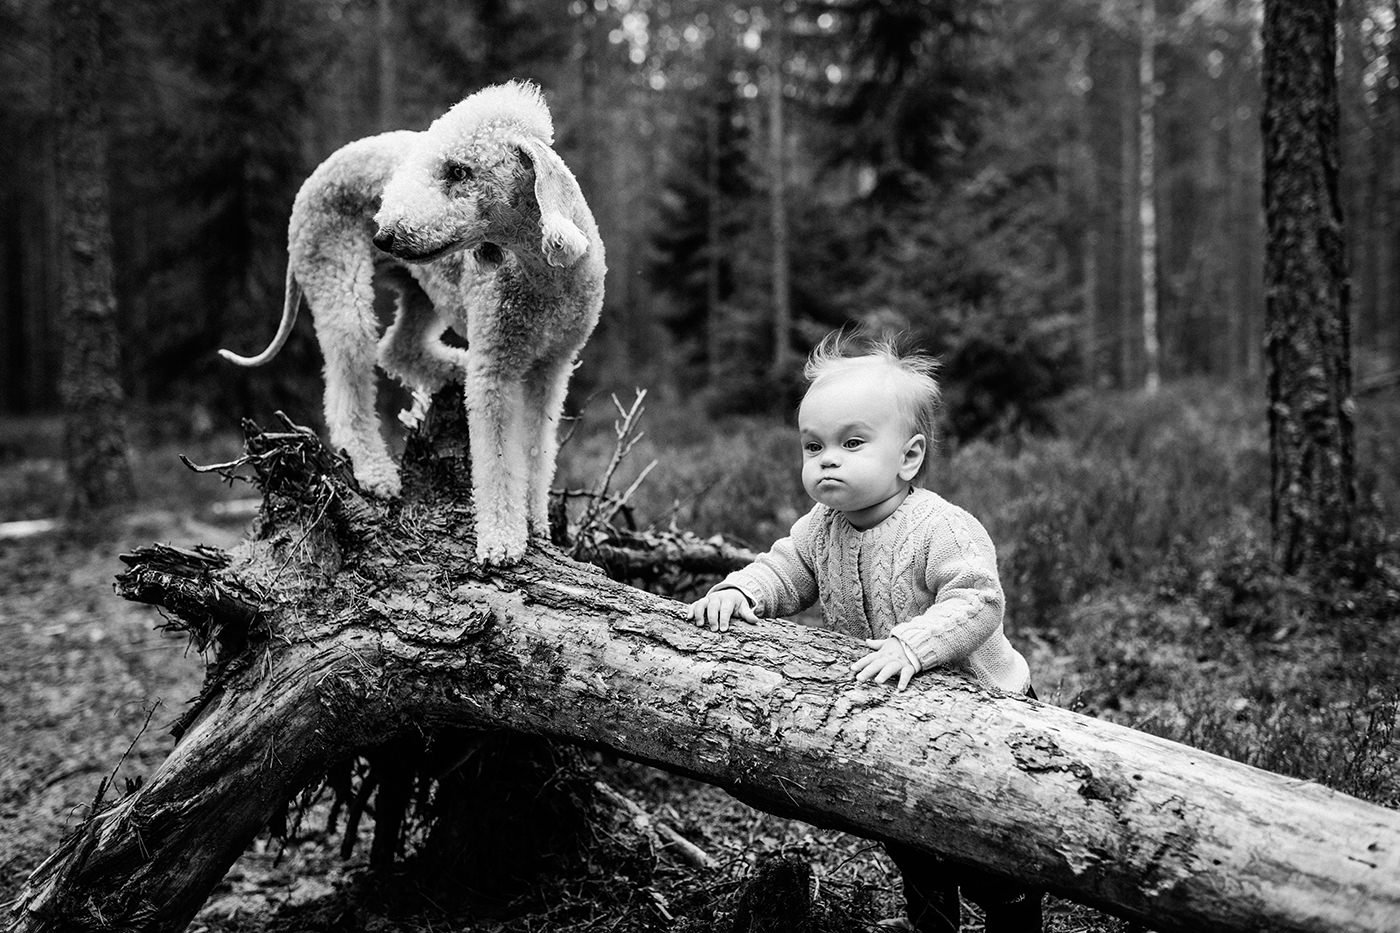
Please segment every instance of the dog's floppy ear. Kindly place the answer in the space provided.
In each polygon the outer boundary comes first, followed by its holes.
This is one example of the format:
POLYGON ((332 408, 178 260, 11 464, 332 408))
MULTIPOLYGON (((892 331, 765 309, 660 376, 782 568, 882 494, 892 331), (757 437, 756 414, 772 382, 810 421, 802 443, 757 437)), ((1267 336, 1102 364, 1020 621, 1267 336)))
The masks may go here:
POLYGON ((535 176, 534 193, 541 215, 541 247, 548 264, 564 267, 574 264, 588 248, 588 239, 571 218, 587 210, 581 191, 573 175, 557 154, 548 146, 534 137, 526 136, 519 140, 520 149, 533 166, 535 176))

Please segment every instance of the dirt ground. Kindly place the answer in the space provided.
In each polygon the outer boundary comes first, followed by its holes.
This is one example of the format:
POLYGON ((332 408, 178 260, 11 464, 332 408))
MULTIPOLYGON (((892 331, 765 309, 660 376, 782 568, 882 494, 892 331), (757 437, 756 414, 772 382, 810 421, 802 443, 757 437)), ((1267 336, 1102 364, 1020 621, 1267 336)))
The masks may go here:
POLYGON ((238 530, 204 526, 166 514, 124 520, 106 541, 83 544, 63 536, 48 535, 18 540, 0 540, 0 630, 5 644, 0 659, 0 746, 6 750, 0 765, 0 836, 4 841, 0 883, 7 895, 64 832, 82 820, 104 778, 119 792, 126 784, 150 772, 165 756, 173 743, 166 729, 202 682, 202 660, 187 653, 185 637, 163 634, 156 610, 119 599, 112 590, 122 541, 135 545, 153 536, 167 541, 194 538, 226 543, 236 540, 238 530))

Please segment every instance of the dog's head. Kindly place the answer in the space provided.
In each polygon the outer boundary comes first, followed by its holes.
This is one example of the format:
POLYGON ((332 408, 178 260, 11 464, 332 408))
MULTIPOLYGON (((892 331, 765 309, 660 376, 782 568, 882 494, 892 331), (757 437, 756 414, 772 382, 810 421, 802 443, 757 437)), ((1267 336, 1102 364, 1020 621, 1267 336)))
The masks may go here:
POLYGON ((376 246, 408 262, 427 262, 458 250, 491 243, 519 253, 533 253, 552 266, 572 266, 588 248, 588 238, 580 227, 588 211, 575 178, 551 147, 554 126, 538 88, 528 83, 511 82, 481 90, 460 102, 419 135, 386 184, 377 216, 376 246))

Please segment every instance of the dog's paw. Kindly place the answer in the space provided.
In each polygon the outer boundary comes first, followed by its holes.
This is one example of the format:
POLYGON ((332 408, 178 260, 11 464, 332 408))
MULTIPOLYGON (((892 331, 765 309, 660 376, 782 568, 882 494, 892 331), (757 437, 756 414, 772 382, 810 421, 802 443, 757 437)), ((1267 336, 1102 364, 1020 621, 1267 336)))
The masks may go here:
POLYGON ((401 479, 397 471, 379 471, 372 473, 361 474, 357 472, 356 479, 362 490, 374 497, 382 499, 394 499, 400 496, 402 489, 401 479))
POLYGON ((400 498, 401 492, 401 483, 397 480, 390 482, 385 482, 370 484, 365 487, 366 491, 376 498, 388 500, 400 498))
POLYGON ((431 403, 431 395, 422 389, 416 387, 413 391, 413 401, 410 407, 398 412, 398 419, 404 427, 410 430, 418 428, 425 418, 431 403))
POLYGON ((478 541, 476 552, 477 562, 487 566, 507 566, 518 562, 525 555, 526 547, 525 542, 517 543, 507 542, 502 540, 490 541, 482 539, 478 541))

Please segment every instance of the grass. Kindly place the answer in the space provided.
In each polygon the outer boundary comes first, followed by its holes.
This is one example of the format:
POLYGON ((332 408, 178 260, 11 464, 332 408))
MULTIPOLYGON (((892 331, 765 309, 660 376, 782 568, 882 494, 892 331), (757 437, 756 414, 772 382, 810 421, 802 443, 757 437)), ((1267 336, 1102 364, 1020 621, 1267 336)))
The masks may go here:
MULTIPOLYGON (((1259 395, 1201 383, 1172 386, 1153 399, 1131 394, 1080 394, 1057 403, 1054 434, 943 446, 931 486, 980 517, 996 539, 1008 603, 1008 635, 1029 658, 1041 698, 1389 806, 1400 807, 1399 677, 1393 667, 1400 650, 1400 566, 1396 517, 1400 508, 1400 398, 1371 398, 1358 411, 1357 445, 1374 573, 1360 584, 1286 580, 1268 560, 1268 447, 1259 395)), ((179 467, 177 452, 208 463, 234 457, 239 440, 223 432, 190 441, 145 428, 135 458, 141 499, 103 542, 84 546, 55 537, 26 543, 0 541, 0 621, 9 646, 0 668, 0 746, 15 750, 0 767, 0 829, 7 837, 0 878, 1 903, 84 805, 142 727, 154 696, 165 700, 156 722, 122 766, 127 777, 149 772, 169 747, 158 728, 199 685, 199 660, 155 631, 152 612, 115 600, 108 584, 117 551, 155 536, 181 543, 233 541, 241 530, 216 523, 210 503, 249 494, 179 467)), ((791 850, 812 861, 827 893, 863 922, 894 910, 896 883, 884 855, 860 840, 759 814, 706 786, 624 763, 611 768, 614 781, 723 861, 724 868, 705 877, 664 863, 648 891, 609 895, 557 888, 511 919, 467 926, 437 914, 397 923, 400 930, 667 929, 658 902, 677 915, 714 917, 762 854, 791 850), (574 921, 554 924, 565 906, 574 921)), ((620 491, 654 460, 656 464, 629 503, 633 522, 729 535, 761 549, 809 507, 798 482, 796 446, 790 424, 752 419, 707 420, 695 410, 655 405, 642 421, 645 432, 611 485, 620 491)), ((240 861, 195 926, 206 931, 297 929, 307 909, 353 912, 362 928, 386 928, 372 905, 348 906, 364 867, 331 858, 334 843, 312 835, 285 845, 262 841, 240 861)), ((23 453, 0 463, 0 521, 51 516, 62 507, 64 489, 56 423, 0 424, 0 450, 23 453)), ((611 405, 600 399, 563 449, 559 485, 592 488, 614 449, 611 405)), ((1121 924, 1085 908, 1056 901, 1047 930, 1095 933, 1121 929, 1121 924)))
MULTIPOLYGON (((224 485, 183 467, 178 458, 183 454, 196 463, 229 461, 241 451, 242 435, 232 430, 172 430, 170 414, 157 410, 136 414, 129 430, 129 457, 135 488, 132 510, 175 510, 192 514, 207 513, 215 503, 256 495, 250 485, 224 485)), ((0 522, 53 518, 63 513, 68 493, 63 461, 63 426, 60 417, 12 419, 0 418, 0 522)))

